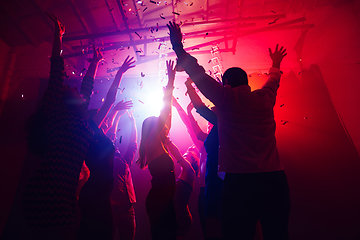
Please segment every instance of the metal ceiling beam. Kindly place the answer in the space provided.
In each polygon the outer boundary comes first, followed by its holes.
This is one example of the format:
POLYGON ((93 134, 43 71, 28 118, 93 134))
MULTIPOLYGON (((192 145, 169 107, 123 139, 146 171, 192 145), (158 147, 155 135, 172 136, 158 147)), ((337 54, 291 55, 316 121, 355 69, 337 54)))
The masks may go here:
POLYGON ((141 21, 139 16, 137 7, 135 1, 136 0, 132 0, 134 7, 135 13, 138 20, 139 27, 142 28, 142 26, 141 21))
MULTIPOLYGON (((271 19, 272 20, 278 18, 286 18, 286 14, 273 14, 275 15, 270 15, 255 17, 244 17, 219 20, 203 21, 199 22, 185 23, 182 26, 182 28, 190 26, 204 25, 209 24, 223 23, 230 22, 239 22, 258 21, 271 19)), ((148 32, 150 27, 142 28, 130 29, 128 25, 126 26, 128 26, 125 30, 121 31, 116 31, 104 33, 94 34, 70 37, 65 37, 63 38, 63 42, 64 42, 87 39, 92 38, 96 38, 112 36, 121 35, 130 35, 130 33, 140 32, 144 32, 144 31, 148 32)), ((162 26, 159 26, 158 29, 160 30, 167 29, 166 25, 162 26)), ((158 27, 153 26, 156 28, 158 27)), ((125 15, 124 16, 126 19, 125 15)))
MULTIPOLYGON (((224 32, 217 33, 213 33, 213 32, 218 31, 225 30, 229 30, 241 27, 254 27, 256 23, 248 23, 248 24, 240 26, 232 25, 234 26, 225 27, 221 27, 213 29, 211 29, 211 33, 207 30, 203 30, 194 32, 184 33, 185 39, 199 37, 203 37, 207 36, 207 37, 219 36, 224 34, 224 32), (208 35, 205 34, 210 33, 208 35)), ((105 45, 99 44, 97 45, 103 49, 106 49, 111 50, 107 47, 112 47, 112 49, 122 48, 123 47, 127 47, 129 43, 129 41, 122 41, 118 42, 114 42, 106 43, 105 45)), ((169 40, 169 37, 162 37, 154 39, 145 39, 146 36, 144 36, 144 39, 139 40, 135 40, 136 45, 139 45, 149 43, 157 43, 169 40)), ((90 45, 78 45, 76 46, 72 46, 72 50, 80 50, 84 49, 89 48, 92 46, 90 45)), ((96 43, 95 46, 97 46, 96 43)))
POLYGON ((89 34, 89 30, 88 25, 87 27, 83 18, 80 14, 75 6, 74 1, 75 0, 68 0, 68 2, 69 2, 72 9, 75 14, 75 15, 78 20, 80 24, 84 30, 86 34, 89 34))
MULTIPOLYGON (((283 23, 275 24, 271 26, 261 28, 247 31, 248 32, 238 34, 234 36, 230 37, 223 38, 207 42, 193 46, 185 49, 187 51, 195 48, 199 48, 211 45, 230 40, 237 37, 242 37, 257 33, 262 32, 274 30, 276 30, 282 27, 283 27, 297 23, 302 22, 303 22, 306 20, 303 16, 303 18, 300 18, 289 21, 283 23)), ((303 28, 303 25, 300 25, 301 28, 303 28)))
MULTIPOLYGON (((200 44, 189 47, 184 50, 190 51, 211 45, 226 41, 231 40, 235 37, 242 37, 261 32, 270 31, 287 30, 298 29, 309 28, 313 28, 315 24, 309 24, 295 25, 289 26, 292 24, 305 21, 305 18, 301 18, 293 20, 287 22, 258 29, 248 31, 244 33, 241 33, 235 36, 217 39, 200 44)), ((111 46, 102 49, 103 52, 120 48, 127 46, 129 42, 124 40, 123 42, 119 42, 115 43, 111 46)), ((147 43, 154 43, 153 39, 143 39, 135 41, 136 45, 147 43)), ((85 53, 80 52, 64 55, 64 59, 80 56, 85 53)), ((160 43, 160 42, 169 40, 169 36, 163 37, 157 39, 159 40, 154 42, 160 43)), ((139 64, 143 62, 147 57, 142 57, 139 64)), ((92 50, 89 51, 84 54, 91 54, 92 50)), ((223 36, 223 33, 219 33, 219 36, 223 36)), ((231 52, 235 49, 231 48, 231 52)), ((158 57, 156 54, 156 60, 158 57)))
POLYGON ((136 45, 134 41, 133 36, 131 34, 129 25, 127 21, 128 18, 125 16, 123 7, 122 6, 120 2, 120 0, 116 0, 117 4, 121 14, 122 18, 122 19, 124 22, 126 30, 130 39, 130 47, 131 45, 135 53, 137 61, 139 61, 139 54, 137 52, 136 45))
POLYGON ((116 30, 119 30, 119 28, 117 24, 113 14, 112 11, 114 9, 111 9, 109 4, 108 1, 109 0, 105 0, 105 3, 108 9, 112 20, 115 26, 116 30))

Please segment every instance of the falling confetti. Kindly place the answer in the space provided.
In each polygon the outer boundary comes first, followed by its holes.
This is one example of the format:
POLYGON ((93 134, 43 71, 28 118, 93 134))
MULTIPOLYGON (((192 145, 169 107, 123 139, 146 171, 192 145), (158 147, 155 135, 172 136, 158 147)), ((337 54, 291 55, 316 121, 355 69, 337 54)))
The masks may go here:
POLYGON ((147 8, 146 6, 143 10, 144 13, 147 9, 147 8))
POLYGON ((164 13, 160 14, 160 17, 163 19, 165 19, 165 17, 161 15, 164 15, 162 14, 164 13))
POLYGON ((135 32, 136 35, 141 39, 143 38, 138 34, 140 33, 135 32))
POLYGON ((284 105, 285 104, 281 104, 280 107, 283 107, 284 105))
POLYGON ((171 12, 176 15, 180 15, 180 13, 175 12, 171 12))
POLYGON ((151 3, 156 4, 158 3, 155 1, 150 0, 151 3))
POLYGON ((141 103, 143 104, 145 103, 140 100, 137 100, 141 103))
POLYGON ((105 102, 103 101, 106 99, 102 98, 101 102, 105 102))
POLYGON ((122 136, 120 136, 119 142, 121 145, 122 137, 122 136))
POLYGON ((282 120, 281 119, 282 125, 288 124, 286 123, 289 123, 289 121, 285 120, 286 121, 282 120))
POLYGON ((191 7, 193 5, 193 1, 190 5, 191 7))
POLYGON ((141 77, 145 77, 145 75, 142 71, 141 73, 141 77))

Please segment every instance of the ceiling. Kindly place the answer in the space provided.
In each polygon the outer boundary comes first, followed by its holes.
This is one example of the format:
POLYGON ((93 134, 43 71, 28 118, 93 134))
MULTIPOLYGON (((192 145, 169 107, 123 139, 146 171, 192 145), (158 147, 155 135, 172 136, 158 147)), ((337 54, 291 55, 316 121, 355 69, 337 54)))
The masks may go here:
POLYGON ((48 0, 14 0, 10 1, 2 1, 0 11, 0 19, 2 23, 0 27, 0 37, 8 46, 12 47, 30 44, 38 48, 42 42, 51 41, 54 26, 45 14, 46 11, 58 17, 66 27, 66 34, 64 38, 64 58, 73 58, 89 52, 89 43, 102 48, 104 52, 114 50, 120 51, 126 48, 130 48, 136 56, 138 63, 150 61, 158 58, 160 43, 168 39, 166 23, 174 19, 182 25, 182 29, 185 34, 185 40, 194 41, 192 49, 230 40, 222 50, 236 52, 236 37, 277 29, 306 27, 311 25, 302 26, 306 19, 288 17, 289 14, 301 13, 305 10, 312 11, 317 8, 329 5, 340 5, 350 1, 332 0, 205 0, 178 0, 162 1, 142 0, 60 0, 56 1, 48 0))

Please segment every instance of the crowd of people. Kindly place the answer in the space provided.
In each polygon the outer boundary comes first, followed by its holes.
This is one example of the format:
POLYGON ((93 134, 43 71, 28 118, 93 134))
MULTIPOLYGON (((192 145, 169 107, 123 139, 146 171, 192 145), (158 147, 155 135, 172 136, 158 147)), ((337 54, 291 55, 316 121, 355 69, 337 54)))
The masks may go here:
POLYGON ((28 145, 31 152, 41 157, 42 161, 32 178, 27 183, 22 198, 22 208, 33 239, 112 239, 116 232, 120 239, 131 240, 135 238, 136 226, 134 206, 136 199, 130 168, 138 150, 139 156, 137 163, 141 169, 148 169, 151 175, 151 188, 144 203, 150 224, 152 240, 183 240, 192 226, 193 219, 188 204, 195 185, 195 178, 200 177, 200 189, 198 199, 198 210, 204 239, 212 240, 229 239, 253 239, 257 222, 260 221, 264 239, 288 240, 288 222, 290 211, 289 190, 285 173, 278 156, 275 135, 274 107, 281 74, 280 63, 286 55, 286 49, 277 45, 273 52, 269 47, 269 54, 273 64, 269 71, 268 79, 261 89, 250 91, 246 71, 234 66, 225 71, 221 83, 205 73, 204 68, 198 64, 196 59, 183 49, 181 28, 174 22, 169 22, 170 40, 177 57, 177 67, 172 59, 166 62, 168 81, 164 89, 163 106, 159 116, 152 116, 145 119, 142 124, 140 144, 138 149, 136 122, 132 110, 133 102, 122 100, 115 105, 116 97, 123 74, 135 66, 135 61, 128 56, 118 71, 109 89, 101 109, 88 109, 99 62, 104 59, 100 49, 93 47, 93 57, 81 84, 80 92, 64 84, 64 60, 61 55, 62 38, 66 29, 54 15, 47 14, 55 25, 49 83, 40 105, 29 124, 28 145), (176 109, 192 140, 188 150, 183 155, 170 138, 172 107, 176 109), (174 84, 177 69, 184 69, 189 76, 185 84, 191 102, 185 111, 173 96, 174 84), (128 148, 125 154, 120 154, 117 136, 119 120, 125 114, 131 125, 128 148), (208 132, 203 132, 192 114, 193 109, 208 121, 208 132), (215 105, 210 109, 203 103, 194 86, 215 105), (180 167, 180 174, 175 177, 175 161, 180 167), (220 177, 218 172, 224 172, 226 177, 220 177))

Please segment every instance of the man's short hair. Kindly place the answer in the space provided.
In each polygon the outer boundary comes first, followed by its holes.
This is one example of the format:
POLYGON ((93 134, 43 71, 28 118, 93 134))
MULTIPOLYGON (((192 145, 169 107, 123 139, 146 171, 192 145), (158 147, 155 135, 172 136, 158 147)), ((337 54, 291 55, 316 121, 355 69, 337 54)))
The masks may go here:
POLYGON ((226 70, 222 77, 222 80, 224 85, 227 84, 231 86, 232 89, 241 85, 248 85, 248 80, 247 73, 242 69, 237 67, 233 67, 226 70), (225 79, 226 81, 226 82, 224 81, 225 79))

